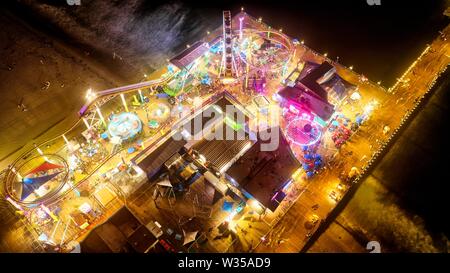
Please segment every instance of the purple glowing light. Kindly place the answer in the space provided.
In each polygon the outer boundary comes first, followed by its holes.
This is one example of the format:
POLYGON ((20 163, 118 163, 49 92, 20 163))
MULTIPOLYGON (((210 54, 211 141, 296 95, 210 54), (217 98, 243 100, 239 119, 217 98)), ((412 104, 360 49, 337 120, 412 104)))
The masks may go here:
POLYGON ((286 134, 289 140, 293 143, 299 146, 310 146, 315 144, 321 139, 322 133, 322 129, 320 125, 312 120, 310 115, 304 113, 296 118, 295 118, 288 123, 286 127, 286 134))

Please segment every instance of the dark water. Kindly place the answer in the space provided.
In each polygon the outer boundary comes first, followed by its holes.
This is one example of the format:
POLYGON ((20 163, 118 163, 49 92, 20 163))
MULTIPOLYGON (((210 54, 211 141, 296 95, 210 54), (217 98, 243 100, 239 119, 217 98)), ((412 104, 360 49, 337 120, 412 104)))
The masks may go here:
POLYGON ((399 198, 399 206, 407 211, 417 215, 424 219, 427 230, 435 235, 444 234, 448 239, 450 235, 450 227, 447 218, 449 207, 449 199, 448 184, 450 177, 448 170, 450 146, 448 139, 448 128, 444 125, 450 116, 450 72, 448 69, 436 83, 434 93, 401 135, 391 149, 381 161, 372 173, 374 177, 382 183, 399 198))

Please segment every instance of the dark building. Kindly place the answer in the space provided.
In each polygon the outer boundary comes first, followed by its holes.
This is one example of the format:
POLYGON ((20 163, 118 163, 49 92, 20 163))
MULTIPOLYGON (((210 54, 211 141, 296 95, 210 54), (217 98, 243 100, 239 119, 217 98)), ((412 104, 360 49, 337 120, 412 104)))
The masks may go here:
POLYGON ((80 244, 82 253, 143 253, 148 251, 152 245, 156 243, 157 239, 151 232, 125 207, 123 207, 118 211, 105 222, 92 230, 80 244))
POLYGON ((272 211, 276 209, 285 196, 281 189, 290 181, 293 173, 302 166, 293 154, 287 141, 283 133, 279 127, 274 127, 270 130, 278 130, 279 138, 278 148, 273 151, 263 151, 261 145, 266 142, 259 137, 256 143, 227 170, 226 174, 229 180, 234 184, 239 184, 239 187, 244 190, 245 195, 253 197, 257 200, 265 207, 272 211))
POLYGON ((303 89, 297 87, 293 87, 285 86, 278 94, 283 98, 285 106, 293 105, 297 108, 303 109, 308 112, 312 112, 314 114, 318 116, 325 121, 330 119, 334 112, 334 106, 320 97, 314 93, 305 88, 303 89))
POLYGON ((176 66, 181 70, 187 68, 191 63, 204 54, 209 50, 209 44, 201 41, 198 41, 170 60, 170 62, 176 66))
POLYGON ((334 112, 334 104, 340 103, 350 92, 357 90, 357 86, 350 83, 345 80, 336 73, 336 69, 328 62, 324 62, 321 64, 307 61, 304 65, 301 71, 294 70, 288 78, 295 73, 299 75, 296 80, 290 79, 296 83, 283 88, 278 94, 283 98, 285 106, 293 105, 294 107, 302 109, 306 111, 311 112, 326 121, 330 119, 334 112))

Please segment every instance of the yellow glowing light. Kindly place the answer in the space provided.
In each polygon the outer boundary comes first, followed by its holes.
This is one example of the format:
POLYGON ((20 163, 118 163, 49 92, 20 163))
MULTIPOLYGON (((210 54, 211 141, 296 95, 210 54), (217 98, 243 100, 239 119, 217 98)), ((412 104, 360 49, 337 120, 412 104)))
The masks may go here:
POLYGON ((82 118, 83 121, 87 128, 88 129, 90 129, 90 126, 88 122, 85 118, 82 118))
POLYGON ((237 225, 235 221, 229 221, 228 224, 228 228, 233 231, 236 232, 236 225, 237 225))
POLYGON ((292 179, 295 180, 297 179, 301 172, 302 168, 298 168, 292 175, 292 179))
POLYGON ((65 142, 68 143, 68 140, 64 134, 62 136, 65 142))
POLYGON ((253 199, 252 198, 249 202, 251 207, 256 210, 260 210, 262 207, 257 200, 253 199))
POLYGON ((201 97, 197 96, 195 97, 194 97, 193 101, 194 107, 197 107, 202 105, 203 101, 201 97))
POLYGON ((222 81, 223 84, 230 84, 236 82, 236 79, 234 78, 223 78, 222 81))
POLYGON ((389 92, 396 88, 399 83, 403 81, 403 79, 409 72, 417 63, 417 61, 421 59, 423 55, 425 55, 431 47, 428 45, 418 58, 412 63, 400 78, 401 79, 397 79, 397 81, 393 86, 388 89, 389 92))
POLYGON ((70 143, 64 134, 62 136, 68 148, 71 149, 71 144, 70 143))
POLYGON ((350 66, 349 69, 352 70, 353 70, 353 66, 350 66))
POLYGON ((106 126, 106 123, 102 114, 99 107, 96 107, 96 110, 100 118, 100 119, 105 126, 106 126))
POLYGON ((235 210, 229 214, 226 218, 225 221, 229 222, 230 223, 231 223, 233 218, 234 218, 237 213, 235 210))
POLYGON ((41 205, 41 208, 55 221, 53 222, 58 222, 59 219, 58 218, 55 214, 48 209, 49 208, 44 205, 41 205))
POLYGON ((15 173, 18 179, 18 180, 22 180, 23 177, 21 176, 19 172, 18 173, 14 167, 12 167, 11 170, 14 174, 15 173))
POLYGON ((120 96, 126 112, 129 112, 125 98, 123 93, 121 93, 120 96))
POLYGON ((85 98, 89 101, 91 101, 96 98, 96 95, 91 88, 89 88, 86 93, 86 94, 85 98))
POLYGON ((329 55, 326 53, 323 55, 326 57, 329 55))
POLYGON ((6 200, 12 204, 13 206, 17 208, 17 209, 22 211, 23 210, 21 206, 14 201, 8 196, 7 198, 6 196, 6 200))

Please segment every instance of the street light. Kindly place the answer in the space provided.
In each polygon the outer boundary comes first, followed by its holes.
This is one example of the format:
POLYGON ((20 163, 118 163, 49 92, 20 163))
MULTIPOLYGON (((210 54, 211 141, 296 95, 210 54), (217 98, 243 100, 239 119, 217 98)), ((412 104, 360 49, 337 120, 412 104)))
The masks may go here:
POLYGON ((141 102, 144 103, 144 99, 141 89, 138 89, 138 92, 141 99, 141 102))
POLYGON ((101 112, 99 107, 97 106, 96 105, 96 110, 98 114, 98 116, 99 116, 102 123, 106 126, 106 123, 104 118, 101 112))
POLYGON ((86 96, 85 96, 88 102, 89 102, 95 99, 96 97, 96 93, 94 92, 93 91, 91 88, 89 88, 86 93, 86 96))
POLYGON ((83 117, 82 119, 88 130, 90 129, 90 126, 87 120, 83 117))
POLYGON ((72 148, 70 143, 64 134, 62 136, 69 150, 71 150, 71 148, 72 148))
POLYGON ((125 98, 123 93, 121 93, 120 96, 126 112, 129 112, 125 98))

